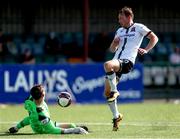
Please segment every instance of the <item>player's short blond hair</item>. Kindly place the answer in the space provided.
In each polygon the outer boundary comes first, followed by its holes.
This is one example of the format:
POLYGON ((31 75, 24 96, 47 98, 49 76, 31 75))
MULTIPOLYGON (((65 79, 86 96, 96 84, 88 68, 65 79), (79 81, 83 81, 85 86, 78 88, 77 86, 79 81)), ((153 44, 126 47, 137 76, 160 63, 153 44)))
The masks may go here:
POLYGON ((134 16, 132 9, 132 8, 126 6, 124 7, 120 10, 119 9, 119 14, 124 14, 126 17, 131 16, 133 20, 134 16))

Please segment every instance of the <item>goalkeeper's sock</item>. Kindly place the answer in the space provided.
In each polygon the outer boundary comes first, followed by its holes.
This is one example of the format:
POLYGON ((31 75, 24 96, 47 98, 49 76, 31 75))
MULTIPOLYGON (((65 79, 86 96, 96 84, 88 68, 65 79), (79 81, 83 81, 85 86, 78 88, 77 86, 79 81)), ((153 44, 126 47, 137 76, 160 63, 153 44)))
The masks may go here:
POLYGON ((88 134, 88 132, 84 129, 80 127, 75 127, 77 128, 72 128, 64 129, 64 134, 88 134))
POLYGON ((66 127, 63 126, 63 127, 62 126, 62 124, 56 122, 53 124, 57 127, 65 128, 76 128, 77 126, 77 125, 73 123, 69 124, 66 124, 66 127))
POLYGON ((71 134, 75 133, 76 129, 75 131, 75 128, 66 128, 68 129, 64 129, 64 134, 71 134))
POLYGON ((118 110, 117 101, 117 100, 116 98, 113 102, 109 103, 108 104, 113 115, 114 119, 118 118, 120 114, 118 110))
POLYGON ((115 72, 111 71, 112 72, 108 72, 107 71, 106 76, 109 82, 111 89, 111 91, 117 91, 116 82, 116 76, 115 72))

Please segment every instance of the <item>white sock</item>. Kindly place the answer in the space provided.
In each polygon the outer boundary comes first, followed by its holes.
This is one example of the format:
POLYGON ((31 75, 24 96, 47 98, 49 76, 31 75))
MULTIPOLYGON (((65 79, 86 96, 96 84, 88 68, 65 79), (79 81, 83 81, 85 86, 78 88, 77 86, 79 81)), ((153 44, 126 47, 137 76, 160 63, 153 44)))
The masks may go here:
POLYGON ((68 129, 64 129, 64 134, 79 134, 80 132, 79 128, 66 128, 68 129))
POLYGON ((111 74, 106 73, 108 74, 106 75, 110 84, 111 90, 112 91, 117 91, 116 82, 116 74, 114 72, 111 74))
POLYGON ((89 132, 84 129, 80 127, 75 127, 77 128, 72 128, 64 129, 64 134, 89 134, 87 133, 89 132))
POLYGON ((113 116, 115 119, 119 117, 120 113, 119 113, 117 104, 117 100, 115 99, 113 102, 109 103, 108 104, 113 115, 113 116))

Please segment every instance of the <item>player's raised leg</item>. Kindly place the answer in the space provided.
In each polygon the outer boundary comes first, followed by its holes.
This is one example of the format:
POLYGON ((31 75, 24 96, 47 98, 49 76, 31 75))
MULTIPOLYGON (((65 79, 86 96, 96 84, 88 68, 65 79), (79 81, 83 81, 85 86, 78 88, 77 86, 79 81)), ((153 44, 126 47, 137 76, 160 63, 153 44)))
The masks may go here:
POLYGON ((104 67, 106 74, 106 79, 108 80, 110 87, 110 93, 108 97, 107 96, 107 101, 109 102, 113 102, 119 95, 119 93, 116 86, 117 85, 116 78, 116 74, 115 72, 119 71, 120 67, 119 61, 117 60, 111 60, 109 61, 108 61, 104 63, 104 67))

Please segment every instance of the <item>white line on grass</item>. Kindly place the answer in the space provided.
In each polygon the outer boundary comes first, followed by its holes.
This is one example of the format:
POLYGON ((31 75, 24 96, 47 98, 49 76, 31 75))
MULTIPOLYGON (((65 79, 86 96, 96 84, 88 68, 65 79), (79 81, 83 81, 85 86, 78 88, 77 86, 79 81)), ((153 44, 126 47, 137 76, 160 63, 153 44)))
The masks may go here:
MULTIPOLYGON (((31 137, 27 138, 28 137, 25 138, 21 137, 21 139, 32 139, 30 138, 37 139, 45 139, 43 138, 47 139, 45 138, 50 139, 79 139, 74 137, 68 138, 60 136, 56 137, 44 137, 46 136, 40 137, 33 137, 35 136, 31 137)), ((165 138, 158 137, 156 138, 157 137, 153 138, 155 137, 151 138, 147 137, 148 138, 134 137, 117 137, 119 138, 114 138, 114 139, 167 139, 165 138)), ((83 138, 90 139, 113 139, 113 138, 100 138, 89 137, 85 137, 83 138)), ((7 139, 7 137, 3 137, 1 138, 0 139, 7 139)), ((169 139, 180 139, 178 138, 166 138, 169 139)), ((15 136, 12 138, 18 138, 18 139, 20 138, 15 136)))
MULTIPOLYGON (((136 121, 138 122, 122 122, 121 125, 124 126, 148 126, 146 127, 153 126, 157 126, 157 127, 161 126, 180 127, 180 122, 142 122, 136 121)), ((112 123, 108 123, 94 122, 87 122, 85 123, 75 123, 78 124, 82 125, 80 124, 89 125, 96 125, 103 126, 112 125, 112 123)), ((0 124, 17 124, 17 122, 13 121, 0 121, 0 124)))

